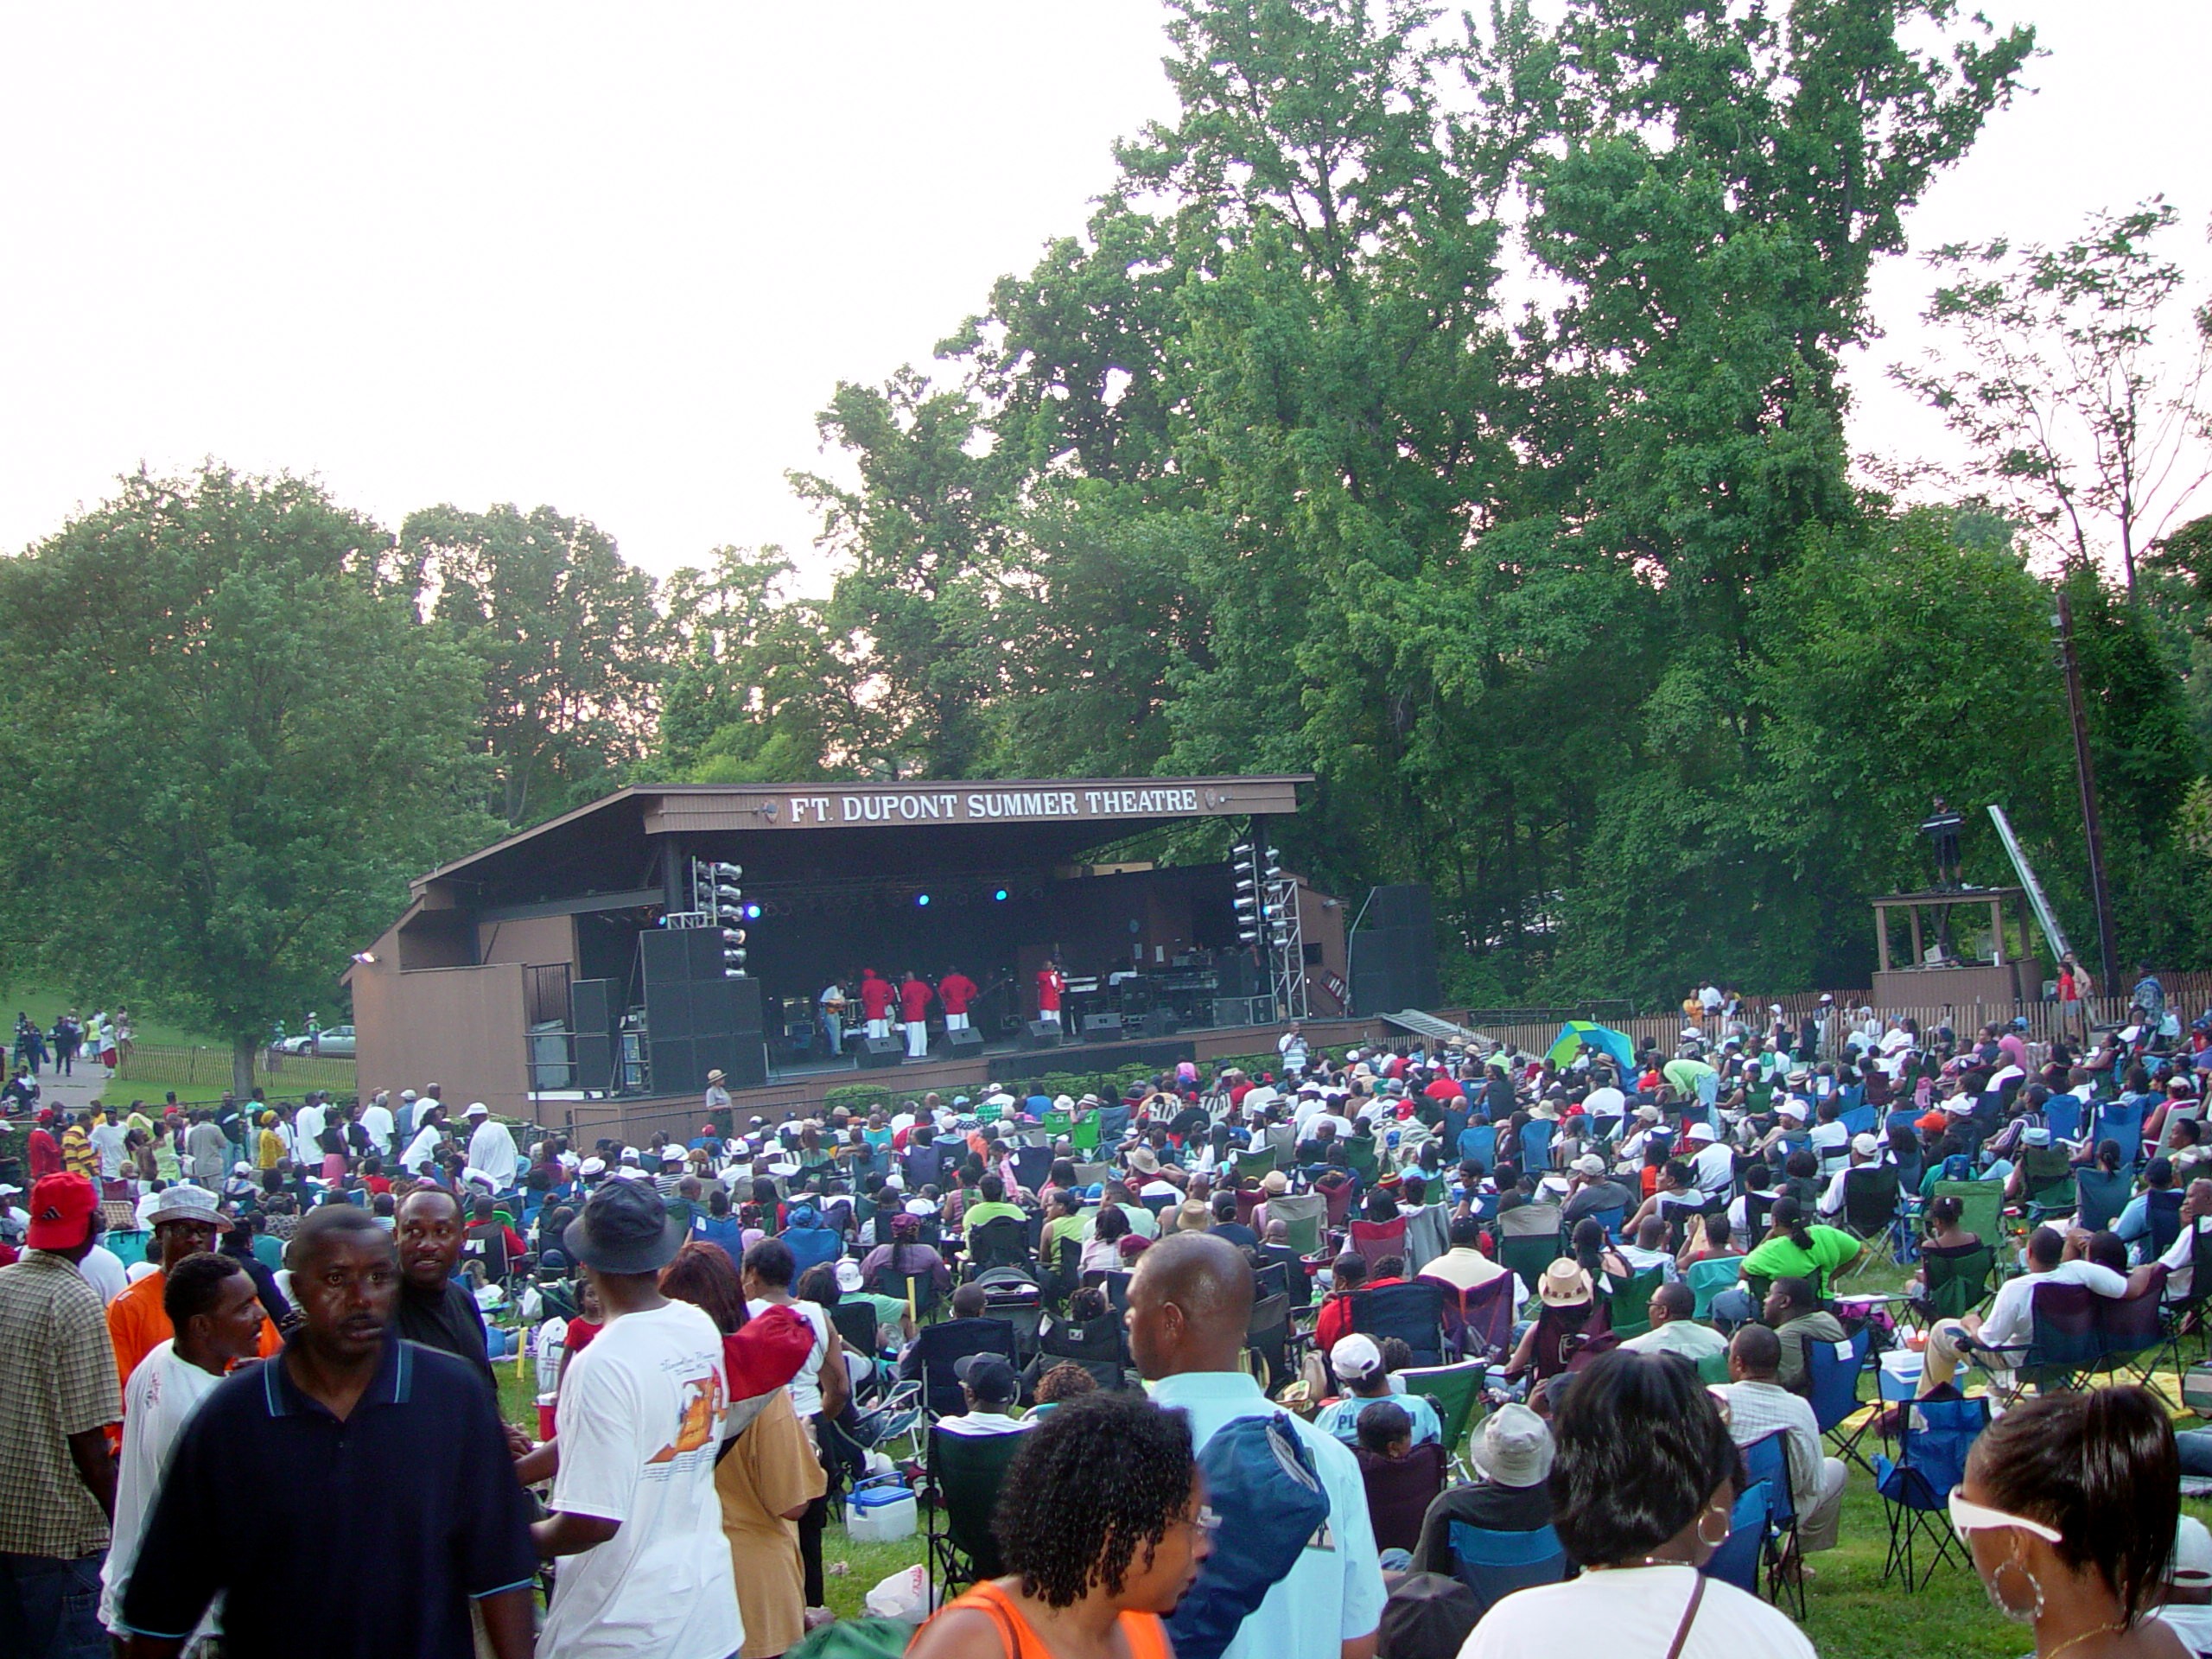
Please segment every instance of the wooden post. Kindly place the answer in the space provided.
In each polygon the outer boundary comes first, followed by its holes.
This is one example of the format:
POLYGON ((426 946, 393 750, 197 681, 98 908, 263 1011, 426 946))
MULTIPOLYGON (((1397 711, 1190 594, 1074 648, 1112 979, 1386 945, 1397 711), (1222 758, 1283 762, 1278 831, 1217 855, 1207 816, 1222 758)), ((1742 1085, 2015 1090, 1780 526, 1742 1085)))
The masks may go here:
POLYGON ((1888 907, 1878 900, 1874 906, 1878 934, 1878 959, 1880 970, 1885 973, 1891 970, 1890 943, 1888 931, 1888 907))
POLYGON ((1925 962, 1921 920, 1918 906, 1915 904, 1910 909, 1912 951, 1912 965, 1916 968, 1922 966, 1925 962))
POLYGON ((2001 965, 2007 960, 2003 924, 2001 899, 1993 899, 1990 902, 1990 911, 1993 931, 1993 946, 1996 965, 2001 965))

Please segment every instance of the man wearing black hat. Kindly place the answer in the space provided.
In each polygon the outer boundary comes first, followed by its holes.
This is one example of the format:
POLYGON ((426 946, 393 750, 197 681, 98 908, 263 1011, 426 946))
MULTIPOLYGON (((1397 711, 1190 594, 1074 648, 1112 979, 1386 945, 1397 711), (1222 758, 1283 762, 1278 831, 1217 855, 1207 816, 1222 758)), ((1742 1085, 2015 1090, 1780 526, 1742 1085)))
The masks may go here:
POLYGON ((954 1365, 968 1409, 964 1413, 942 1418, 937 1426, 942 1432, 969 1435, 988 1435, 1019 1433, 1034 1427, 1034 1420, 1016 1420, 1009 1414, 1020 1398, 1020 1381, 1007 1357, 995 1353, 977 1353, 963 1357, 954 1365))
POLYGON ((701 1308, 662 1296, 658 1276, 684 1242, 685 1228, 645 1182, 611 1181, 594 1192, 563 1240, 596 1291, 606 1316, 602 1332, 569 1364, 556 1414, 560 1460, 546 1517, 531 1529, 542 1556, 564 1556, 538 1647, 550 1659, 653 1654, 664 1659, 726 1659, 745 1639, 714 1476, 729 1398, 721 1332, 701 1308))

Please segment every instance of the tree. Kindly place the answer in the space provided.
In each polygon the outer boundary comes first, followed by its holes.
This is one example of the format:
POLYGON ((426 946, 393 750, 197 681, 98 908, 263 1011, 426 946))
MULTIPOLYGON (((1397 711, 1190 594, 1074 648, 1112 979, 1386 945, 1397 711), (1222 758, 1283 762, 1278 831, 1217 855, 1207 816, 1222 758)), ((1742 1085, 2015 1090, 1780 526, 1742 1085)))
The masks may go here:
POLYGON ((349 953, 404 902, 408 878, 486 838, 497 827, 467 803, 481 797, 483 763, 469 753, 474 698, 467 657, 417 615, 411 582, 393 579, 391 536, 301 479, 241 477, 213 463, 186 479, 125 478, 119 493, 20 558, 0 561, 0 747, 13 785, 0 799, 9 927, 58 976, 117 988, 231 1041, 238 1087, 250 1086, 253 1053, 274 1021, 330 1000, 349 953))
POLYGON ((622 560, 613 538, 585 520, 569 518, 543 505, 526 514, 507 504, 477 514, 446 505, 410 513, 402 525, 401 549, 435 595, 432 613, 474 658, 480 700, 478 743, 494 760, 491 809, 513 827, 537 823, 605 792, 644 752, 652 733, 661 626, 652 576, 622 560))
POLYGON ((849 759, 855 742, 855 665, 841 658, 823 623, 821 605, 792 594, 793 566, 774 548, 752 552, 729 546, 716 550, 711 571, 683 567, 671 575, 664 590, 678 649, 669 666, 662 701, 658 745, 643 770, 653 777, 693 782, 793 782, 853 775, 849 759))
POLYGON ((2020 518, 2044 546, 2075 565, 2116 555, 2129 594, 2138 593, 2139 560, 2212 476, 2212 305, 2184 322, 2172 315, 2183 279, 2180 267, 2153 252, 2154 239, 2177 222, 2172 207, 2157 197, 2123 213, 2094 213, 2083 235, 2055 248, 2003 240, 1944 246, 1928 256, 1943 278, 1924 317, 1959 338, 1965 360, 1948 363, 1933 352, 1923 365, 1894 365, 1892 378, 1936 406, 1973 451, 1964 475, 2020 518), (2178 323, 2190 336, 2176 345, 2166 335, 2178 323))

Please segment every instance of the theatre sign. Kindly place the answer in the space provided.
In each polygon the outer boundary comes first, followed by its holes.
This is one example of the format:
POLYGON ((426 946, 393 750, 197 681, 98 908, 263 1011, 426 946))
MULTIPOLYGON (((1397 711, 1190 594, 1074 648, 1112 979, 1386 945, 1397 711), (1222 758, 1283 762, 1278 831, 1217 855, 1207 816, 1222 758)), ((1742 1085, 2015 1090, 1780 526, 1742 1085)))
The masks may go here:
POLYGON ((1170 819, 1295 813, 1298 775, 1130 780, 1041 780, 833 785, 803 787, 721 786, 699 791, 663 788, 645 812, 648 833, 732 829, 811 830, 865 827, 1170 819))

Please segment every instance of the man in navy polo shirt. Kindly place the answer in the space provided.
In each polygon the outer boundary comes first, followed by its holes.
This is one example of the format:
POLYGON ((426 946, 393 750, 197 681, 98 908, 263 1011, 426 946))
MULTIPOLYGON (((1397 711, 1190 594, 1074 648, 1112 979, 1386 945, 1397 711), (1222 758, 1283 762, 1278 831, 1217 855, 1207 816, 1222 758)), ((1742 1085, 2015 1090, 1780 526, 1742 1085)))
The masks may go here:
POLYGON ((365 1210, 345 1205, 315 1209, 291 1241, 292 1289, 304 1323, 276 1358, 232 1375, 212 1392, 175 1443, 122 1606, 131 1659, 168 1659, 179 1652, 212 1599, 220 1593, 226 1659, 314 1653, 336 1659, 400 1654, 437 1659, 469 1659, 474 1650, 469 1606, 474 1601, 496 1659, 528 1659, 531 1647, 531 1593, 536 1569, 525 1502, 491 1396, 464 1361, 399 1338, 392 1330, 400 1277, 392 1239, 365 1210))

